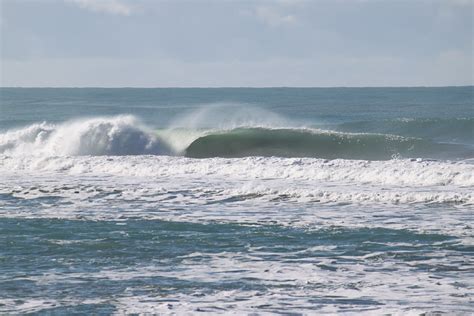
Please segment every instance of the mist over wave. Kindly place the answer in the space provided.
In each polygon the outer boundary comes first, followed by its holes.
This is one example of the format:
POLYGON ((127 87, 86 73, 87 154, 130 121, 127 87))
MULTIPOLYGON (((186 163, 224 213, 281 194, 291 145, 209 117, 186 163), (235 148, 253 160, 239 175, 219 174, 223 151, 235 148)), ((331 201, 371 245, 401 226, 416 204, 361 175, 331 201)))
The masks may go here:
POLYGON ((171 129, 206 130, 230 130, 238 128, 247 127, 276 128, 296 128, 302 126, 301 122, 297 122, 273 112, 250 104, 234 103, 216 103, 212 104, 207 104, 182 115, 169 123, 168 128, 171 129))

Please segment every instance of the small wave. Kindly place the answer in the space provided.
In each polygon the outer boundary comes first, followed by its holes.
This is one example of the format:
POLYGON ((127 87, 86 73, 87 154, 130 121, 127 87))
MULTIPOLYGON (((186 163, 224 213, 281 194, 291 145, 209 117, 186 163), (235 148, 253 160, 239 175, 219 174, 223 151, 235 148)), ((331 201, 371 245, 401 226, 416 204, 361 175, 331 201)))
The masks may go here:
POLYGON ((153 154, 167 154, 171 152, 170 148, 151 131, 141 125, 135 117, 126 115, 107 118, 94 118, 68 122, 57 125, 45 123, 34 124, 24 128, 7 132, 0 134, 0 153, 10 155, 34 155, 59 156, 90 155, 94 156, 103 155, 130 155, 153 154))
POLYGON ((373 133, 394 134, 409 137, 416 137, 447 142, 473 144, 474 138, 474 118, 402 118, 402 119, 375 121, 369 121, 349 122, 338 125, 337 130, 344 132, 358 132, 373 133))

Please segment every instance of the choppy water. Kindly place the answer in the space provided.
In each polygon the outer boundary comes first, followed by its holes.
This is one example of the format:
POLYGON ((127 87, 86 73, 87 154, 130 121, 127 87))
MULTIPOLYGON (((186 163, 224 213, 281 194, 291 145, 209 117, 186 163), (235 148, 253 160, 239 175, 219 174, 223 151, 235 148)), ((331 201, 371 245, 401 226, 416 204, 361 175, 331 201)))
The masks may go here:
POLYGON ((375 313, 410 313, 439 312, 469 314, 473 312, 474 276, 474 134, 473 87, 451 88, 248 89, 0 89, 0 313, 177 313, 375 313))

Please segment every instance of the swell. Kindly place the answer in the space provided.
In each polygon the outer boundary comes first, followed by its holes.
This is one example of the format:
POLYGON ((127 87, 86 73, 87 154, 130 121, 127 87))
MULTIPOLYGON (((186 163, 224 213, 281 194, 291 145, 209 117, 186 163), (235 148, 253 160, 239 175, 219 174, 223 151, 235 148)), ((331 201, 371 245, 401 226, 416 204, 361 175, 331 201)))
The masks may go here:
POLYGON ((235 158, 250 156, 309 157, 331 159, 341 158, 346 159, 385 160, 402 157, 447 158, 451 156, 466 158, 472 156, 472 151, 461 145, 436 143, 416 138, 408 138, 394 135, 374 134, 357 134, 301 129, 275 129, 253 128, 239 128, 227 132, 217 133, 203 136, 197 139, 188 146, 185 153, 187 157, 200 158, 220 157, 235 158))
POLYGON ((474 118, 470 117, 464 118, 417 118, 374 121, 363 121, 342 123, 336 127, 337 131, 346 132, 378 133, 387 134, 392 134, 410 137, 415 137, 447 142, 474 144, 474 118))

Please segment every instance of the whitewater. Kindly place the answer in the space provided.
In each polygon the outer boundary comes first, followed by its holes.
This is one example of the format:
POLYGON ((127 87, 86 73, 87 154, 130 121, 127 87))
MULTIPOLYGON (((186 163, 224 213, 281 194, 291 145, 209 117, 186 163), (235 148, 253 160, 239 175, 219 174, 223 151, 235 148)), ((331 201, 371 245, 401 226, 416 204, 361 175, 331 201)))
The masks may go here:
POLYGON ((471 313, 474 290, 473 232, 474 216, 474 124, 472 87, 445 88, 273 89, 0 89, 0 313, 150 313, 171 314, 194 313, 362 313, 471 313))

